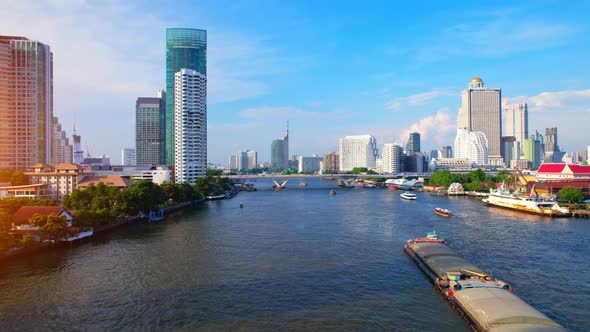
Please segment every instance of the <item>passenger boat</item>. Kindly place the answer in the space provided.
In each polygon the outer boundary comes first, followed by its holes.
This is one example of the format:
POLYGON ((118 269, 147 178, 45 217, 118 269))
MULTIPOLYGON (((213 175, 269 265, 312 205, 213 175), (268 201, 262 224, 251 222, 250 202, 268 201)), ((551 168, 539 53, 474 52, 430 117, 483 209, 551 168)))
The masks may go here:
POLYGON ((437 207, 436 209, 435 207, 435 213, 440 216, 447 217, 451 217, 453 215, 451 211, 450 210, 437 207))
POLYGON ((547 197, 542 197, 535 194, 529 195, 525 195, 518 193, 512 193, 502 185, 502 186, 497 189, 491 189, 488 197, 481 200, 488 205, 506 208, 519 211, 540 215, 552 217, 566 217, 571 215, 569 209, 561 207, 555 199, 551 199, 547 197))
POLYGON ((397 190, 397 187, 394 185, 389 185, 386 187, 390 190, 397 190))
POLYGON ((218 200, 225 199, 226 195, 224 194, 220 194, 218 195, 214 195, 206 196, 205 198, 208 200, 218 200))
POLYGON ((441 239, 434 233, 430 233, 425 237, 408 240, 404 248, 405 253, 409 255, 430 279, 441 293, 461 315, 474 330, 481 331, 565 331, 562 327, 512 293, 511 287, 503 281, 493 278, 449 247, 445 241, 441 239))
POLYGON ((330 196, 332 196, 336 195, 336 191, 334 190, 330 190, 330 196))
POLYGON ((414 194, 406 191, 399 196, 402 198, 408 200, 416 200, 417 198, 418 197, 414 194))

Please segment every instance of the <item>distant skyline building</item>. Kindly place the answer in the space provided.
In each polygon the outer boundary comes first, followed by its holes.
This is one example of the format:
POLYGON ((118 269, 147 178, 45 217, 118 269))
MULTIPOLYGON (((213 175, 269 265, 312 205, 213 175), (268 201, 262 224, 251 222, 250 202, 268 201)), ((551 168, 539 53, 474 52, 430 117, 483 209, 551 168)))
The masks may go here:
POLYGON ((29 40, 25 37, 7 36, 0 36, 0 168, 26 170, 38 163, 51 164, 53 103, 53 55, 49 46, 40 42, 29 40))
POLYGON ((166 159, 164 147, 165 143, 165 127, 161 124, 165 121, 166 111, 166 96, 165 92, 161 90, 157 90, 157 97, 139 97, 136 102, 135 131, 136 164, 141 166, 165 164, 166 159))
POLYGON ((73 163, 77 165, 81 164, 84 158, 84 151, 82 150, 81 143, 81 136, 77 134, 76 129, 75 123, 74 121, 73 136, 72 134, 73 152, 73 163))
POLYGON ((258 155, 256 151, 248 150, 244 150, 230 156, 229 161, 229 169, 238 170, 249 170, 258 167, 258 160, 257 155, 258 155))
POLYGON ((557 126, 552 128, 546 128, 545 133, 544 142, 545 148, 545 152, 544 161, 550 163, 561 163, 561 158, 562 160, 563 155, 560 150, 558 143, 558 130, 557 126))
POLYGON ((175 157, 174 161, 175 171, 175 181, 178 183, 185 183, 194 184, 197 178, 205 175, 207 164, 207 81, 206 76, 194 70, 183 68, 175 74, 175 95, 174 99, 175 116, 174 120, 175 144, 175 157))
POLYGON ((409 139, 406 146, 406 155, 408 155, 409 156, 421 151, 420 140, 420 133, 416 132, 413 132, 409 134, 409 139))
POLYGON ((526 103, 518 103, 516 104, 509 104, 505 106, 503 118, 504 122, 503 132, 503 136, 513 136, 518 143, 522 146, 524 140, 529 137, 528 118, 528 109, 526 103))
POLYGON ((70 141, 65 131, 63 130, 58 118, 56 117, 52 117, 51 122, 51 165, 58 165, 64 163, 72 163, 73 159, 73 147, 70 143, 70 141))
POLYGON ((301 173, 313 173, 321 171, 320 164, 323 160, 323 157, 319 157, 315 155, 311 157, 298 156, 298 172, 301 173))
POLYGON ((522 151, 523 149, 524 159, 528 160, 530 168, 536 169, 540 166, 542 161, 542 157, 541 142, 537 140, 532 136, 524 140, 522 151))
POLYGON ((521 147, 520 142, 517 142, 515 136, 504 136, 501 138, 502 148, 502 154, 504 162, 506 166, 511 167, 513 160, 519 160, 521 155, 521 147))
POLYGON ((455 141, 455 158, 462 159, 467 159, 473 163, 479 165, 488 165, 488 145, 486 137, 483 133, 470 131, 466 129, 458 129, 455 141))
POLYGON ((271 146, 271 169, 277 171, 284 170, 289 168, 289 126, 287 121, 286 135, 281 139, 276 139, 272 141, 271 146))
POLYGON ((136 152, 134 148, 124 147, 121 152, 121 164, 125 166, 132 165, 136 165, 136 152))
POLYGON ((382 171, 386 173, 396 174, 403 172, 404 161, 403 160, 403 150, 402 146, 396 143, 387 143, 383 145, 382 156, 382 171))
POLYGON ((351 136, 346 136, 339 140, 340 171, 352 171, 353 168, 358 167, 364 167, 373 170, 376 168, 376 161, 378 154, 377 143, 375 137, 368 135, 353 135, 351 136))
POLYGON ((323 166, 322 171, 325 172, 338 172, 340 168, 340 158, 338 152, 326 152, 325 154, 324 152, 323 162, 323 166))
POLYGON ((442 149, 442 158, 453 158, 453 150, 452 146, 443 146, 442 149))
POLYGON ((206 64, 207 42, 207 31, 201 29, 179 28, 166 28, 166 91, 167 93, 165 119, 161 124, 164 128, 165 137, 164 142, 165 144, 164 149, 166 156, 165 160, 166 164, 173 164, 175 161, 175 105, 175 74, 182 69, 188 69, 196 71, 205 77, 207 76, 206 64))
POLYGON ((501 89, 493 89, 484 87, 482 79, 478 77, 474 77, 470 82, 468 88, 463 91, 461 103, 457 119, 457 125, 458 129, 466 129, 472 132, 480 132, 485 135, 488 148, 487 147, 488 162, 492 165, 503 165, 503 160, 501 154, 502 119, 501 104, 501 89))

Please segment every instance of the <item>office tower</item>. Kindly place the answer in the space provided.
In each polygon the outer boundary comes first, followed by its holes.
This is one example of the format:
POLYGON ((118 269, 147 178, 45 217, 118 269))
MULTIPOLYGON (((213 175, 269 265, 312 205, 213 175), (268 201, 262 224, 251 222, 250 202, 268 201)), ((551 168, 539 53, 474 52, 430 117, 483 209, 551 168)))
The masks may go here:
POLYGON ((488 145, 486 137, 484 133, 470 131, 466 129, 458 129, 457 135, 455 141, 455 158, 462 159, 467 159, 473 163, 479 165, 488 165, 488 145))
POLYGON ((123 149, 122 147, 121 158, 121 164, 126 166, 131 165, 136 165, 136 158, 135 149, 133 148, 124 147, 123 149))
POLYGON ((271 169, 275 171, 279 171, 284 170, 289 168, 289 127, 287 121, 287 126, 286 135, 281 139, 276 139, 272 141, 271 146, 271 169))
POLYGON ((517 142, 515 136, 503 136, 501 139, 502 148, 501 152, 505 165, 511 167, 511 161, 520 159, 521 151, 522 151, 521 146, 521 142, 517 142))
POLYGON ((411 155, 402 156, 403 160, 403 168, 404 172, 420 173, 426 171, 428 164, 426 161, 426 157, 424 153, 420 152, 417 152, 411 155))
POLYGON ((161 131, 165 133, 165 145, 164 149, 166 157, 165 162, 171 165, 175 160, 175 100, 175 74, 182 69, 187 69, 196 71, 205 77, 207 76, 206 67, 207 34, 206 30, 183 28, 166 28, 166 92, 169 94, 166 102, 166 111, 165 121, 161 122, 161 126, 166 128, 161 131))
POLYGON ((552 128, 546 128, 545 135, 545 152, 544 161, 550 163, 554 162, 555 163, 560 163, 563 156, 559 148, 557 135, 558 135, 556 126, 552 128))
POLYGON ((241 152, 241 157, 242 163, 241 165, 243 169, 249 170, 257 167, 258 160, 257 159, 257 152, 252 150, 245 150, 241 152))
POLYGON ((504 122, 503 127, 503 136, 510 136, 515 137, 516 142, 522 145, 524 141, 528 136, 528 109, 526 103, 519 103, 517 104, 510 104, 505 106, 503 118, 504 122))
POLYGON ((542 157, 541 142, 536 139, 532 136, 524 140, 522 147, 524 158, 529 161, 529 164, 532 169, 536 169, 540 166, 542 161, 542 157))
POLYGON ((74 134, 72 135, 73 147, 73 163, 78 165, 81 164, 84 158, 84 153, 81 147, 81 136, 76 134, 76 130, 74 125, 74 134))
POLYGON ((238 165, 238 155, 236 154, 231 154, 229 158, 228 168, 231 170, 239 170, 238 165))
POLYGON ((353 168, 358 167, 362 167, 373 170, 376 168, 376 161, 378 154, 376 139, 370 135, 354 135, 350 136, 346 136, 339 140, 340 171, 352 171, 353 168))
POLYGON ((66 133, 62 128, 57 117, 52 117, 51 122, 51 165, 58 165, 64 163, 72 163, 72 153, 73 147, 70 143, 66 133))
POLYGON ((442 158, 453 158, 453 150, 451 146, 443 146, 442 149, 442 158))
POLYGON ((156 97, 139 97, 136 102, 136 121, 135 136, 136 158, 135 163, 142 166, 149 165, 165 164, 166 159, 164 147, 165 143, 165 136, 163 123, 166 115, 166 95, 164 91, 158 89, 156 97))
POLYGON ((324 153, 323 163, 323 167, 322 171, 325 172, 338 172, 340 168, 340 158, 338 153, 336 152, 326 152, 328 153, 324 153))
POLYGON ((403 154, 403 148, 398 144, 394 144, 388 143, 384 144, 382 152, 382 163, 383 161, 382 171, 386 173, 390 173, 394 174, 403 172, 403 168, 404 164, 402 156, 403 154))
POLYGON ((175 115, 174 119, 175 145, 174 149, 175 153, 174 163, 175 167, 175 181, 178 183, 185 183, 194 184, 197 178, 205 175, 207 164, 207 109, 206 76, 194 70, 183 68, 175 74, 175 89, 174 96, 175 115))
POLYGON ((319 157, 315 155, 311 157, 298 156, 298 166, 297 168, 299 173, 314 173, 320 171, 320 164, 323 160, 323 157, 319 157))
POLYGON ((24 170, 38 163, 51 163, 51 121, 53 114, 53 65, 51 49, 48 45, 22 37, 0 36, 0 168, 4 168, 24 170))
POLYGON ((420 152, 420 135, 418 132, 414 132, 409 134, 409 139, 406 146, 406 155, 410 156, 414 154, 415 153, 420 152))
POLYGON ((461 106, 458 113, 457 124, 458 129, 466 129, 473 132, 480 132, 484 134, 487 140, 488 148, 489 164, 494 165, 502 165, 501 146, 502 123, 501 102, 501 90, 488 88, 484 87, 484 83, 479 77, 475 77, 471 81, 467 89, 462 92, 462 97, 461 106))

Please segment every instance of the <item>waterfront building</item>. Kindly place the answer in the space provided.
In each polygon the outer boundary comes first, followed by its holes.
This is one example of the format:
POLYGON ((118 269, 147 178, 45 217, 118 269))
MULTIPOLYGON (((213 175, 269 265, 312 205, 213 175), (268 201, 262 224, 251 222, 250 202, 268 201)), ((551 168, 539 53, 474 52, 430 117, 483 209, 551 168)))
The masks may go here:
POLYGON ((156 169, 146 170, 141 171, 141 173, 136 173, 131 176, 131 181, 141 180, 150 181, 156 184, 160 185, 166 182, 168 183, 173 182, 171 170, 165 167, 156 167, 156 169))
POLYGON ((546 128, 545 133, 545 139, 544 143, 545 147, 545 152, 544 161, 548 163, 552 163, 556 162, 557 163, 561 162, 563 155, 559 147, 557 134, 558 136, 557 127, 551 128, 546 128))
POLYGON ((431 170, 442 170, 463 171, 471 171, 473 163, 470 160, 462 158, 442 158, 438 159, 434 159, 431 163, 431 170))
POLYGON ((51 163, 52 133, 51 121, 53 116, 53 56, 49 46, 23 37, 5 36, 0 36, 0 168, 25 170, 38 163, 51 163))
POLYGON ((426 156, 422 152, 418 152, 411 155, 407 155, 403 157, 403 168, 404 172, 420 173, 427 171, 428 165, 426 160, 426 156))
POLYGON ((370 135, 354 135, 350 136, 346 136, 339 140, 340 171, 352 171, 353 168, 358 167, 363 167, 372 170, 376 170, 376 161, 378 154, 376 139, 370 135))
POLYGON ((161 90, 157 90, 157 97, 138 97, 136 103, 135 136, 136 158, 135 163, 138 165, 153 165, 166 163, 165 146, 165 128, 164 123, 166 115, 166 93, 161 90))
POLYGON ((121 164, 126 166, 129 165, 136 165, 136 159, 135 150, 136 149, 127 147, 122 149, 121 156, 121 164))
POLYGON ((33 172, 25 172, 24 174, 28 176, 30 184, 43 184, 48 185, 46 196, 52 199, 62 200, 67 195, 77 188, 78 182, 86 175, 80 166, 66 163, 58 165, 54 167, 47 164, 40 163, 32 166, 33 172))
POLYGON ((332 173, 334 172, 338 172, 340 168, 340 158, 338 153, 336 152, 326 152, 325 154, 324 152, 322 172, 328 172, 332 173))
POLYGON ((301 173, 309 173, 309 172, 313 173, 318 172, 321 170, 320 165, 320 163, 323 159, 323 157, 319 157, 315 155, 311 157, 298 156, 298 172, 301 173))
MULTIPOLYGON (((501 90, 484 87, 483 81, 478 77, 474 77, 471 81, 467 89, 462 92, 462 98, 457 120, 457 125, 458 129, 466 129, 472 132, 480 132, 484 134, 487 142, 487 153, 490 165, 503 165, 501 152, 502 117, 501 108, 501 90)), ((456 157, 459 157, 455 148, 456 157)))
POLYGON ((532 136, 524 140, 523 149, 524 158, 528 161, 531 168, 536 170, 540 166, 542 161, 542 157, 541 142, 537 140, 532 136))
POLYGON ((289 157, 289 127, 287 121, 287 126, 286 135, 281 139, 276 139, 272 141, 271 146, 271 169, 274 171, 281 171, 290 168, 289 157))
POLYGON ((542 163, 538 170, 537 169, 536 177, 538 181, 552 181, 575 180, 590 180, 590 166, 577 165, 573 164, 561 163, 542 163))
MULTIPOLYGON (((517 104, 509 104, 505 106, 503 118, 504 122, 503 132, 503 136, 510 136, 514 137, 516 141, 522 146, 525 139, 527 139, 529 135, 528 132, 528 109, 526 103, 519 103, 517 104)), ((525 153, 522 150, 521 153, 525 153)))
POLYGON ((461 159, 467 159, 477 165, 488 165, 488 144, 487 139, 484 133, 471 131, 464 129, 458 129, 455 141, 455 157, 461 159))
POLYGON ((453 158, 453 150, 452 146, 443 146, 442 149, 442 158, 453 158))
POLYGON ((0 199, 7 197, 21 198, 40 199, 51 199, 49 191, 49 184, 34 184, 14 186, 1 184, 0 187, 0 199))
POLYGON ((207 109, 206 76, 194 70, 183 68, 175 74, 175 84, 174 101, 175 113, 174 122, 175 144, 174 152, 175 180, 178 183, 185 183, 194 184, 197 178, 205 175, 207 164, 207 109))
POLYGON ((207 36, 207 30, 184 28, 166 28, 166 91, 168 94, 166 102, 165 120, 159 124, 166 127, 161 131, 166 134, 164 138, 165 164, 173 164, 175 161, 175 89, 175 74, 182 69, 187 69, 196 71, 205 77, 207 76, 206 66, 207 36))
POLYGON ((382 154, 383 167, 382 171, 385 173, 397 174, 403 172, 403 168, 404 164, 403 159, 403 149, 400 145, 396 143, 392 144, 387 142, 383 147, 382 154))
POLYGON ((409 134, 409 139, 406 146, 406 155, 410 156, 413 155, 421 150, 420 141, 420 135, 418 132, 414 132, 409 134))

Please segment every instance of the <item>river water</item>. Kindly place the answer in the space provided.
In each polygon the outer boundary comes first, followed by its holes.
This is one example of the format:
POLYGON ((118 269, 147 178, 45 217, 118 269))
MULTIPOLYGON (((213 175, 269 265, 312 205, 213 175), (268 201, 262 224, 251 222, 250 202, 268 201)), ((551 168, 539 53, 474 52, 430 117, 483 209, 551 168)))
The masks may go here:
POLYGON ((364 330, 453 331, 467 330, 465 324, 435 290, 424 274, 402 251, 405 240, 435 230, 466 258, 484 270, 512 285, 516 294, 551 318, 573 331, 590 330, 590 221, 583 219, 547 219, 483 206, 480 201, 467 197, 450 198, 418 193, 418 201, 403 201, 398 192, 381 189, 341 189, 332 198, 328 193, 334 182, 312 179, 304 189, 291 179, 287 191, 273 192, 268 181, 257 181, 260 191, 241 194, 231 200, 208 202, 199 207, 175 213, 159 224, 136 224, 96 237, 92 241, 70 248, 64 248, 5 263, 0 266, 0 330, 87 330, 96 331, 119 330, 364 330), (456 216, 446 219, 432 213, 436 206, 450 208, 456 216))

